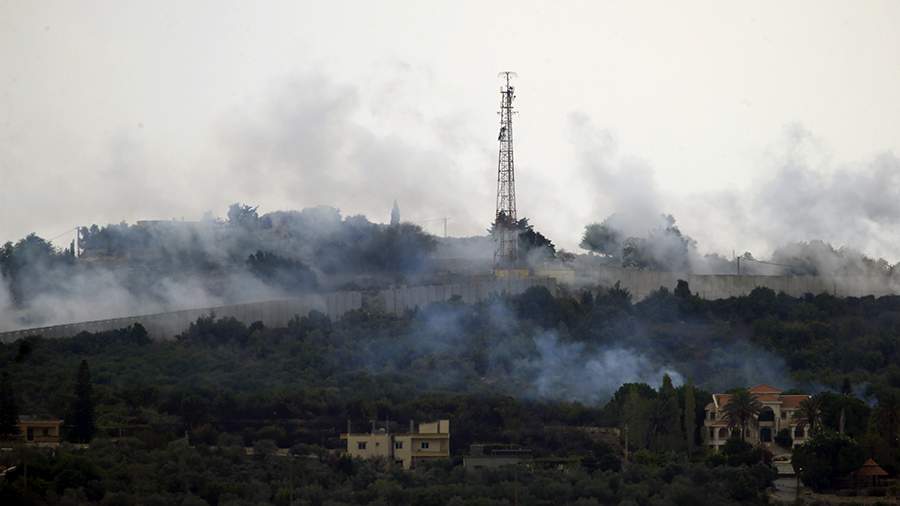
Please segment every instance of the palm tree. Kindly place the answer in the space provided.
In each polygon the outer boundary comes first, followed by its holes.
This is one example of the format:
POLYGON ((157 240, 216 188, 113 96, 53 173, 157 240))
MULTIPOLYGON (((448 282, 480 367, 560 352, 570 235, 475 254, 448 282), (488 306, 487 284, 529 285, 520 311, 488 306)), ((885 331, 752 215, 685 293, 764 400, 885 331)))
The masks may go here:
POLYGON ((724 417, 730 429, 737 427, 740 428, 741 441, 745 441, 745 437, 746 429, 750 421, 759 414, 763 407, 762 403, 758 400, 746 389, 737 389, 731 396, 727 404, 723 407, 724 417))
POLYGON ((819 430, 821 423, 821 414, 823 402, 822 397, 818 395, 802 400, 798 407, 798 426, 803 427, 809 426, 808 433, 811 435, 819 430))

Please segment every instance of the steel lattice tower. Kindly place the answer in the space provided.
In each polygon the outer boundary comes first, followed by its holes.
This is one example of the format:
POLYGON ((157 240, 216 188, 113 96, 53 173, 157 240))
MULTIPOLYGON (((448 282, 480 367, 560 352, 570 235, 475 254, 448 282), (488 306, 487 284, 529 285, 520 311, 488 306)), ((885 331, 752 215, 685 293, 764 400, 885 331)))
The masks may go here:
POLYGON ((511 78, 517 75, 513 72, 502 72, 497 75, 505 80, 505 86, 501 88, 500 123, 498 169, 495 226, 495 239, 497 243, 495 253, 495 266, 512 266, 518 263, 518 234, 516 228, 517 219, 516 204, 513 144, 513 101, 515 97, 514 88, 510 83, 511 78))

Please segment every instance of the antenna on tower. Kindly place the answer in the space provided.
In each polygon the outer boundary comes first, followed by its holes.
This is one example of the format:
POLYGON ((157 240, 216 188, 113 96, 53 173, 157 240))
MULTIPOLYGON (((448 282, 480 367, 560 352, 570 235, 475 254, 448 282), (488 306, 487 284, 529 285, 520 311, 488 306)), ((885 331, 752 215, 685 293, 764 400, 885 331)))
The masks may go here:
POLYGON ((505 81, 500 91, 501 96, 500 117, 498 170, 497 183, 496 212, 494 226, 494 238, 496 242, 496 246, 494 258, 495 270, 501 270, 516 266, 518 262, 518 243, 514 161, 513 138, 513 125, 512 118, 515 113, 513 109, 513 102, 515 98, 515 89, 510 80, 518 75, 514 72, 505 71, 497 75, 505 81))

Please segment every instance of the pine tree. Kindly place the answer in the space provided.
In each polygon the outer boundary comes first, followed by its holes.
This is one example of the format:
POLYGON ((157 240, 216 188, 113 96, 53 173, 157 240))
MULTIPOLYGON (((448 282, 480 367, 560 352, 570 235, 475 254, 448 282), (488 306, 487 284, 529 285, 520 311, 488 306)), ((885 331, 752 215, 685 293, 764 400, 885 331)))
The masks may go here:
POLYGON ((9 373, 4 371, 0 380, 0 437, 16 436, 19 432, 18 426, 19 416, 18 409, 16 404, 14 391, 9 373))
POLYGON ((696 439, 695 435, 696 423, 696 404, 694 388, 692 382, 689 381, 684 388, 684 410, 683 415, 686 446, 688 454, 692 453, 696 446, 696 439))
POLYGON ((74 431, 73 435, 75 440, 79 442, 86 443, 91 440, 96 430, 95 423, 94 403, 89 368, 86 360, 82 360, 79 369, 76 383, 75 392, 76 397, 72 411, 74 431))

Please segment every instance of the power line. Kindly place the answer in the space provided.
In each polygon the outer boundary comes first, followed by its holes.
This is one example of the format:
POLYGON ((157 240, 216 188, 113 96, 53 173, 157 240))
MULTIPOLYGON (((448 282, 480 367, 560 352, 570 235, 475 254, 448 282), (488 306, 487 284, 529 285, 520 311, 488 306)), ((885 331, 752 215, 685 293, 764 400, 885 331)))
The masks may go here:
POLYGON ((77 231, 79 227, 75 227, 67 230, 49 239, 46 241, 51 242, 58 238, 63 236, 74 231, 77 231))
POLYGON ((443 222, 443 237, 446 238, 447 236, 447 222, 453 218, 449 217, 441 217, 439 218, 423 219, 415 220, 415 219, 410 222, 423 224, 432 222, 439 221, 443 222))

